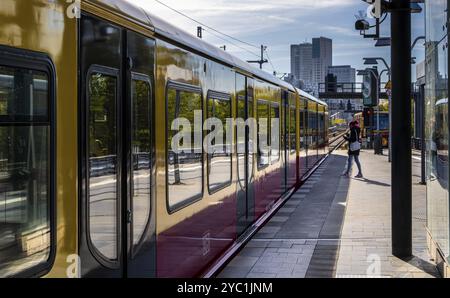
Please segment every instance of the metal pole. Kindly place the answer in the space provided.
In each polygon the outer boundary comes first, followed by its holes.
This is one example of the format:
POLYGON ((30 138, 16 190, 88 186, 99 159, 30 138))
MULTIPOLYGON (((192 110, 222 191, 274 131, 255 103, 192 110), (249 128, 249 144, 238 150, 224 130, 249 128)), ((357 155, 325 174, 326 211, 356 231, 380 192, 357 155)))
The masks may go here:
POLYGON ((380 113, 379 104, 380 104, 379 99, 380 95, 379 93, 381 82, 381 74, 378 78, 377 76, 377 133, 379 136, 380 132, 380 126, 379 111, 380 113))
POLYGON ((264 45, 261 45, 261 57, 260 64, 260 68, 261 70, 264 62, 264 45))
MULTIPOLYGON (((389 133, 388 148, 389 152, 388 161, 390 164, 392 160, 392 109, 391 105, 392 99, 392 95, 390 91, 388 98, 389 118, 389 133)), ((390 82, 391 78, 389 75, 389 80, 390 82)))
POLYGON ((410 257, 412 254, 412 193, 411 130, 411 23, 410 0, 393 0, 391 3, 392 7, 391 20, 391 30, 392 44, 391 48, 392 70, 392 97, 396 99, 392 104, 392 164, 391 169, 392 189, 392 206, 391 210, 392 214, 392 254, 397 257, 401 258, 410 257))
POLYGON ((425 157, 425 151, 426 147, 425 138, 425 101, 424 86, 420 86, 419 89, 420 108, 421 112, 420 115, 421 128, 421 160, 421 184, 425 185, 426 183, 426 178, 425 157))

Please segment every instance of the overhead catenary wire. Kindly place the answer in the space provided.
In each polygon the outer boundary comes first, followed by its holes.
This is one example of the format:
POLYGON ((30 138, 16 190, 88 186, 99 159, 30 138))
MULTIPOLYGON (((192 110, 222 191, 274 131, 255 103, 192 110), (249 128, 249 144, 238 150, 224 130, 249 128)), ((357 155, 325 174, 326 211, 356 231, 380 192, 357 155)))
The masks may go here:
POLYGON ((230 43, 236 47, 254 56, 259 58, 260 56, 257 54, 245 48, 240 46, 233 42, 231 42, 231 41, 221 37, 217 34, 214 33, 210 31, 205 29, 205 31, 209 32, 209 33, 217 38, 229 43, 230 43))
MULTIPOLYGON (((186 18, 202 26, 202 30, 206 31, 217 38, 229 43, 238 48, 254 56, 259 58, 261 56, 244 47, 237 44, 236 42, 240 43, 253 48, 259 48, 261 47, 250 43, 234 37, 228 34, 222 32, 197 20, 182 12, 158 0, 154 0, 154 1, 176 13, 181 15, 186 18), (219 36, 221 35, 226 37, 230 39, 219 36)), ((275 72, 275 68, 269 56, 267 49, 264 49, 266 54, 273 71, 275 72)))
POLYGON ((238 42, 245 44, 248 46, 259 49, 259 46, 250 43, 239 39, 232 36, 228 34, 222 32, 197 20, 178 10, 158 0, 153 0, 156 2, 177 13, 183 16, 200 25, 210 30, 227 37, 238 42))
POLYGON ((267 50, 268 49, 263 50, 265 51, 267 58, 272 68, 273 72, 277 72, 276 71, 271 59, 270 58, 269 54, 267 50))

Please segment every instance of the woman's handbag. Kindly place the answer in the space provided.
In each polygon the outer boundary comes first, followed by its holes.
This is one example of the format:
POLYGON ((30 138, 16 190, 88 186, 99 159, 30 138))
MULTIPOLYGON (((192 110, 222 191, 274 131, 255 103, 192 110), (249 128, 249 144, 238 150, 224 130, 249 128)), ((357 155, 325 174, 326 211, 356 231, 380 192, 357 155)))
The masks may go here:
POLYGON ((350 151, 355 152, 353 151, 357 151, 361 149, 361 143, 358 141, 360 140, 353 142, 350 144, 350 151))

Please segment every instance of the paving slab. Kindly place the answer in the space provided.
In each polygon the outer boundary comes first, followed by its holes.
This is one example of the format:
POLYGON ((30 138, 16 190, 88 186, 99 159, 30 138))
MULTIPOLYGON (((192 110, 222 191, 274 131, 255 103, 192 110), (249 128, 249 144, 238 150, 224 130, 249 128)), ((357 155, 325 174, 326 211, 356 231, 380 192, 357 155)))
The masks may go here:
MULTIPOLYGON (((438 272, 428 256, 425 230, 426 214, 425 187, 413 182, 413 231, 414 257, 407 260, 401 260, 391 255, 390 198, 390 166, 386 156, 378 156, 369 151, 362 150, 361 158, 365 179, 347 178, 341 176, 347 160, 346 151, 339 150, 332 153, 329 157, 311 177, 280 209, 223 270, 217 277, 278 278, 316 278, 345 277, 349 278, 386 277, 421 278, 438 277, 438 272)), ((420 179, 420 161, 413 160, 413 181, 420 179)))

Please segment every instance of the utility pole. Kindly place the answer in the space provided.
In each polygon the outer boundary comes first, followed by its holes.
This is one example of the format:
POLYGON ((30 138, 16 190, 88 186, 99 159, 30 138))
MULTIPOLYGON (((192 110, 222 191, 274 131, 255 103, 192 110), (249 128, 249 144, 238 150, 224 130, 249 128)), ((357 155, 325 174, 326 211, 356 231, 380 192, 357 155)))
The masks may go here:
POLYGON ((262 45, 261 46, 261 56, 260 60, 251 60, 246 62, 251 63, 256 63, 260 65, 260 68, 261 70, 264 63, 268 63, 268 60, 266 59, 264 59, 264 52, 267 48, 266 46, 262 45))
POLYGON ((402 258, 410 257, 412 253, 412 167, 411 145, 411 21, 410 0, 394 0, 390 2, 391 20, 391 30, 392 44, 391 48, 392 70, 392 101, 391 105, 392 109, 392 161, 391 174, 392 184, 391 193, 392 206, 391 210, 392 214, 392 254, 397 257, 402 258))

